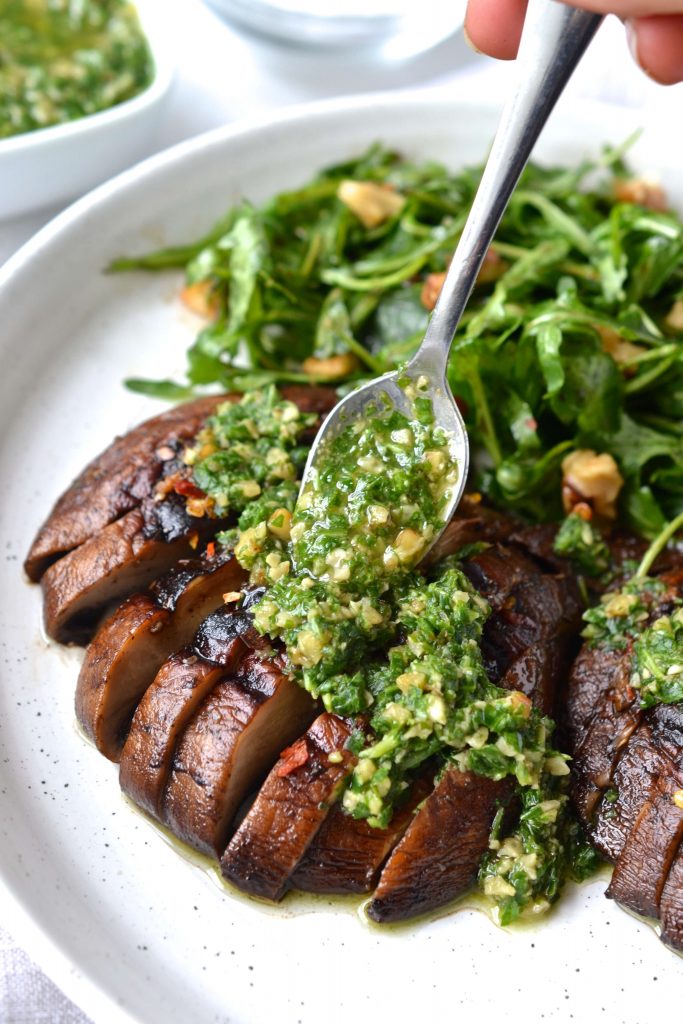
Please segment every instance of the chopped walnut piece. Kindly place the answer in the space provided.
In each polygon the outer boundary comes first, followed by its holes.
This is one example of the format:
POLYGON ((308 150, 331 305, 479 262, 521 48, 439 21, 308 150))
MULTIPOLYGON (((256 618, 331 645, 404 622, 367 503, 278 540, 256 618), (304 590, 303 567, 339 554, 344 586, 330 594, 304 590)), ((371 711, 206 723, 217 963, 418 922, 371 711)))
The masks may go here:
POLYGON ((215 319, 220 311, 220 301, 213 288, 212 281, 200 281, 183 288, 180 294, 181 301, 190 311, 203 318, 209 320, 215 319))
POLYGON ((614 184, 614 194, 617 201, 637 204, 658 212, 664 212, 668 209, 667 196, 659 183, 645 177, 640 178, 635 177, 628 179, 617 179, 614 184))
POLYGON ((612 357, 615 362, 619 365, 630 363, 647 351, 645 347, 636 345, 622 338, 620 334, 611 328, 596 324, 595 327, 602 341, 603 350, 612 357))
POLYGON ((531 713, 532 707, 532 702, 529 697, 519 690, 514 690, 510 692, 510 703, 517 709, 522 710, 527 718, 531 713))
POLYGON ((591 450, 576 450, 567 455, 562 463, 563 480, 562 491, 563 504, 566 512, 572 512, 578 504, 587 503, 598 516, 608 519, 616 519, 616 501, 624 482, 614 458, 608 453, 599 454, 591 450))
POLYGON ((280 540, 289 541, 292 516, 289 510, 285 508, 278 508, 272 513, 267 522, 268 531, 280 540))
POLYGON ((351 353, 345 353, 323 358, 310 357, 304 360, 302 367, 303 371, 316 379, 328 381, 341 379, 354 371, 359 366, 358 359, 351 353))
POLYGON ((375 228, 401 211, 405 203, 405 198, 397 192, 389 184, 364 181, 347 180, 342 181, 337 191, 337 196, 358 218, 364 226, 369 229, 375 228))
POLYGON ((196 518, 201 518, 204 516, 211 516, 214 506, 214 502, 212 498, 206 496, 199 498, 189 498, 186 503, 186 510, 189 515, 196 518))
POLYGON ((421 303, 427 310, 432 311, 434 308, 446 277, 446 271, 439 273, 432 273, 428 274, 424 281, 420 297, 421 303))
POLYGON ((666 325, 670 328, 676 331, 683 331, 683 299, 677 299, 674 303, 665 320, 666 325))
POLYGON ((508 268, 508 264, 494 249, 490 248, 487 251, 477 277, 477 284, 484 284, 496 281, 508 268))
MULTIPOLYGON (((507 262, 501 258, 497 252, 490 248, 487 252, 477 277, 477 285, 486 284, 496 281, 508 268, 507 262)), ((424 281, 420 299, 423 306, 430 311, 434 309, 446 277, 446 271, 428 274, 424 281)))

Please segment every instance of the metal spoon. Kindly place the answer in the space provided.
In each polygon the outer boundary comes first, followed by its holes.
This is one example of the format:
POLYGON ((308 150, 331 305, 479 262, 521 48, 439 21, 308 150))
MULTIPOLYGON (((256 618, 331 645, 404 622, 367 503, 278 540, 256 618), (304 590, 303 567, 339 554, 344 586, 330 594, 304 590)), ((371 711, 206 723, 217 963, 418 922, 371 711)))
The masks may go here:
MULTIPOLYGON (((469 462, 469 443, 466 428, 447 381, 447 366, 451 344, 480 268, 502 216, 537 139, 563 89, 600 24, 602 16, 578 10, 555 0, 530 0, 517 59, 517 84, 505 107, 480 184, 423 341, 402 375, 415 381, 424 377, 429 383, 421 393, 432 400, 436 423, 450 435, 450 453, 460 471, 444 513, 444 528, 462 497, 466 482, 469 462)), ((353 421, 372 411, 370 407, 383 405, 388 401, 408 418, 412 418, 412 406, 394 371, 375 379, 343 398, 328 416, 309 453, 302 480, 302 492, 310 482, 310 474, 323 445, 353 421)))

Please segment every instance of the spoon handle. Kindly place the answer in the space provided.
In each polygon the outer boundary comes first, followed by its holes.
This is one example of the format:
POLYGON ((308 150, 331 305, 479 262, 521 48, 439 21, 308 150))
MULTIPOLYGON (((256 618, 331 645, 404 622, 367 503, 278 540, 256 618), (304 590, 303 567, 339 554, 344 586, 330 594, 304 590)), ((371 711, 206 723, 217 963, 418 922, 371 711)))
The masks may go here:
POLYGON ((444 382, 449 352, 458 324, 476 281, 478 272, 509 200, 538 137, 563 89, 600 24, 603 16, 576 9, 556 0, 530 0, 516 64, 518 69, 516 87, 506 103, 479 187, 421 346, 408 367, 409 374, 426 373, 436 385, 444 382))

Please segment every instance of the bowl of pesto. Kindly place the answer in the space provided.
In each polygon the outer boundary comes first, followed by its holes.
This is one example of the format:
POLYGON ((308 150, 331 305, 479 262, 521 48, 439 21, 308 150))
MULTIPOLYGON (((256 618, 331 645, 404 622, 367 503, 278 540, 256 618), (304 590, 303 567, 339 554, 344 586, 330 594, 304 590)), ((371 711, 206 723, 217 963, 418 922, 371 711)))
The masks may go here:
POLYGON ((172 81, 172 66, 165 53, 154 5, 146 0, 134 5, 126 0, 82 0, 77 4, 64 0, 8 0, 0 6, 0 218, 12 217, 72 198, 136 161, 145 154, 172 81))

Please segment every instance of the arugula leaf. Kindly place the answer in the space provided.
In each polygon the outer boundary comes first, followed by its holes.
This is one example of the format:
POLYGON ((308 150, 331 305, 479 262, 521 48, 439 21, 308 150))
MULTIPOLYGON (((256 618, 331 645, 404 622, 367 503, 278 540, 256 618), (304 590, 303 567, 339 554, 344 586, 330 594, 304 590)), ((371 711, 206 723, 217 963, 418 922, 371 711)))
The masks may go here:
POLYGON ((563 363, 560 354, 563 337, 562 332, 558 325, 546 323, 540 326, 536 333, 536 343, 540 365, 547 387, 547 397, 551 397, 559 393, 565 382, 565 375, 563 363))

